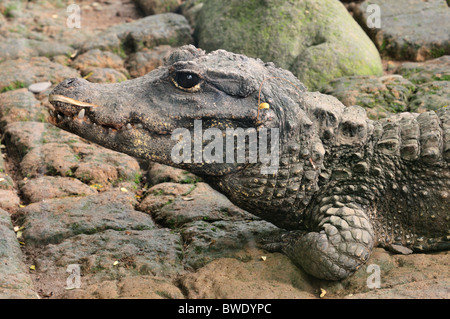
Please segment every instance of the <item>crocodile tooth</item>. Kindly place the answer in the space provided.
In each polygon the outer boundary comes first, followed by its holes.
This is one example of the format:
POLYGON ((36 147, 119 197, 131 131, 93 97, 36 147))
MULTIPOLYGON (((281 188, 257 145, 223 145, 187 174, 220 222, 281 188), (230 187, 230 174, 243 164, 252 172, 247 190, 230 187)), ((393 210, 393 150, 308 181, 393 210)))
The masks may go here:
POLYGON ((126 127, 128 130, 132 129, 132 127, 130 123, 129 122, 126 126, 126 127))
POLYGON ((78 116, 77 114, 78 119, 83 119, 85 115, 85 109, 83 108, 78 114, 78 116))
POLYGON ((55 114, 53 110, 49 110, 49 113, 52 118, 53 116, 54 118, 55 114))
POLYGON ((58 114, 57 117, 60 121, 61 120, 63 119, 63 116, 60 114, 58 114))

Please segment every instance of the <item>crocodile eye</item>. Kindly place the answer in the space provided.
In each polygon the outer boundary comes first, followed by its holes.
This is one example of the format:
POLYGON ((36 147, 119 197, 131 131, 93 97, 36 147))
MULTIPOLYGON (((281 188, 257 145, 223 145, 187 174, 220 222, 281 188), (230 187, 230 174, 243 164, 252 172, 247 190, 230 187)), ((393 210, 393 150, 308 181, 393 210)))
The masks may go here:
POLYGON ((178 88, 179 87, 185 89, 192 89, 190 90, 196 89, 199 84, 201 80, 201 78, 197 75, 193 73, 185 72, 179 72, 175 74, 174 82, 178 88))

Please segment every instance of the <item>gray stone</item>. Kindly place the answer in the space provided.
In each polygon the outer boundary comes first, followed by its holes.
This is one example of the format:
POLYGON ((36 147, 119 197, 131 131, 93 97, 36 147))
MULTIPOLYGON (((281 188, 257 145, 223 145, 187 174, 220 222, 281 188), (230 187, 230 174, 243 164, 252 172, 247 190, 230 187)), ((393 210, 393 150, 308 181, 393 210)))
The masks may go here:
POLYGON ((181 15, 172 13, 164 13, 146 17, 132 22, 113 26, 95 36, 95 39, 90 39, 83 44, 82 49, 83 52, 93 49, 98 49, 111 51, 123 57, 129 53, 140 51, 144 48, 152 48, 156 46, 163 45, 179 46, 192 43, 191 30, 186 18, 181 15))
POLYGON ((150 213, 156 222, 167 227, 178 228, 187 223, 199 220, 211 222, 222 220, 254 220, 259 219, 254 216, 235 206, 223 195, 214 190, 206 183, 199 182, 194 184, 187 184, 167 183, 157 184, 148 190, 148 194, 139 205, 139 209, 150 213))
POLYGON ((47 57, 34 57, 28 60, 21 59, 15 60, 9 60, 0 64, 0 92, 2 92, 27 87, 33 83, 40 82, 49 81, 53 83, 57 83, 60 82, 66 78, 79 77, 79 73, 75 70, 57 63, 51 62, 47 57))
POLYGON ((146 175, 147 179, 147 183, 151 186, 162 183, 168 182, 172 182, 186 184, 193 184, 197 182, 201 181, 201 178, 191 173, 184 170, 157 163, 151 163, 151 166, 148 170, 146 175))
POLYGON ((168 45, 162 45, 153 48, 152 50, 147 49, 134 53, 130 55, 126 62, 126 66, 132 77, 138 77, 142 76, 164 64, 164 59, 172 52, 173 48, 168 45))
POLYGON ((24 177, 33 178, 43 175, 69 177, 74 177, 97 188, 104 190, 114 186, 123 187, 132 192, 136 186, 137 179, 141 174, 138 162, 132 157, 84 142, 77 136, 61 130, 47 123, 25 122, 16 122, 6 126, 5 130, 8 146, 16 152, 15 156, 20 160, 20 168, 24 177))
POLYGON ((365 108, 369 118, 374 119, 384 118, 396 113, 408 111, 409 104, 409 100, 413 95, 416 89, 414 84, 399 75, 387 75, 380 77, 371 76, 345 77, 332 80, 326 86, 321 89, 323 93, 332 95, 339 99, 345 106, 359 105, 365 108))
POLYGON ((24 180, 20 184, 20 189, 25 200, 32 203, 41 201, 47 199, 70 196, 77 196, 97 194, 97 191, 91 187, 74 178, 54 176, 42 176, 36 178, 24 180))
POLYGON ((417 112, 421 113, 427 111, 433 110, 437 110, 441 108, 450 106, 450 81, 434 81, 432 82, 426 83, 419 85, 417 91, 411 99, 409 105, 410 105, 409 109, 413 112, 417 112))
POLYGON ((89 73, 88 69, 97 68, 111 68, 125 74, 128 72, 124 67, 124 63, 123 59, 119 56, 111 52, 106 51, 102 51, 98 49, 94 49, 86 52, 78 56, 70 63, 71 67, 75 68, 81 71, 83 76, 87 75, 89 73))
POLYGON ((407 79, 413 83, 418 84, 435 81, 450 81, 450 55, 445 55, 445 56, 424 62, 406 62, 401 64, 394 72, 400 74, 407 79))
POLYGON ((448 31, 450 28, 450 11, 448 5, 445 0, 431 0, 427 1, 417 0, 401 0, 397 1, 381 0, 368 0, 363 2, 360 6, 355 8, 355 12, 354 16, 359 22, 368 32, 376 44, 382 55, 395 59, 404 60, 422 61, 439 57, 446 54, 450 54, 450 36, 448 31), (367 12, 368 5, 378 5, 381 12, 380 20, 381 24, 381 28, 368 28, 367 22, 372 20, 371 15, 372 11, 367 12))
POLYGON ((95 67, 97 68, 87 68, 84 72, 86 73, 83 73, 85 79, 86 79, 91 82, 96 83, 115 83, 122 82, 127 80, 127 76, 124 74, 120 72, 115 69, 109 68, 101 68, 95 67))
POLYGON ((187 248, 184 251, 184 262, 187 267, 194 269, 200 268, 215 259, 227 257, 233 257, 237 258, 245 247, 256 247, 258 239, 262 236, 267 235, 277 230, 275 226, 267 222, 260 220, 220 221, 210 222, 201 220, 186 224, 181 231, 183 239, 187 248))
POLYGON ((7 39, 9 38, 0 40, 0 61, 11 60, 22 58, 27 58, 41 56, 51 57, 52 56, 70 54, 74 49, 69 46, 56 41, 52 41, 52 42, 28 39, 23 38, 17 39, 7 39))
POLYGON ((152 15, 169 12, 173 12, 178 8, 181 3, 181 0, 133 0, 136 5, 146 14, 144 15, 152 15))
POLYGON ((28 89, 23 88, 11 91, 8 91, 0 94, 0 126, 3 127, 10 123, 21 121, 30 121, 45 122, 46 117, 48 116, 48 112, 35 97, 28 89))
POLYGON ((10 216, 6 211, 0 209, 0 299, 35 299, 39 297, 34 290, 33 283, 28 273, 28 270, 23 260, 22 254, 16 234, 13 229, 10 216))
POLYGON ((57 199, 51 199, 32 204, 22 208, 17 213, 20 220, 20 225, 24 226, 23 237, 27 246, 41 246, 49 244, 58 244, 67 238, 82 234, 95 234, 110 229, 119 231, 134 230, 154 229, 155 226, 151 218, 147 214, 140 212, 134 210, 133 205, 135 202, 134 195, 129 193, 124 193, 117 190, 83 197, 69 197, 57 199))
POLYGON ((29 91, 33 93, 40 93, 46 90, 51 87, 52 83, 48 81, 44 82, 35 83, 31 84, 28 88, 29 91))

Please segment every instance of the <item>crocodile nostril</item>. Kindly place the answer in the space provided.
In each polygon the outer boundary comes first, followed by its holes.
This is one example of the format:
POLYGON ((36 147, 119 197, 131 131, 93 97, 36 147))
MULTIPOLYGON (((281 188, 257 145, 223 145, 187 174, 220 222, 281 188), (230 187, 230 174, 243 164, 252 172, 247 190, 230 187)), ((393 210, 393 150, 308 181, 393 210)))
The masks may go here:
POLYGON ((68 78, 61 82, 61 86, 68 88, 73 87, 79 86, 81 82, 80 79, 76 78, 68 78))

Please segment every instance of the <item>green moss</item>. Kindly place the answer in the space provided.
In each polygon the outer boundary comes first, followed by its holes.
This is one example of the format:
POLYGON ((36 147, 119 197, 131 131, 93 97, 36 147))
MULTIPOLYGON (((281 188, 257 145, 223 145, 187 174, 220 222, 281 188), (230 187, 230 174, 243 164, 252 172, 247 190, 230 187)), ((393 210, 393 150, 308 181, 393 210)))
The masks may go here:
POLYGON ((27 87, 26 86, 25 83, 24 83, 20 81, 16 81, 3 88, 0 91, 0 93, 4 93, 5 92, 14 90, 27 87))
POLYGON ((430 53, 433 58, 437 58, 442 56, 446 54, 446 49, 444 48, 431 48, 430 53))
POLYGON ((435 81, 450 81, 450 75, 444 75, 437 77, 439 76, 433 75, 432 78, 435 81))
POLYGON ((11 12, 11 11, 19 9, 16 3, 10 3, 8 4, 7 4, 3 12, 4 16, 8 18, 12 18, 13 16, 11 12))

